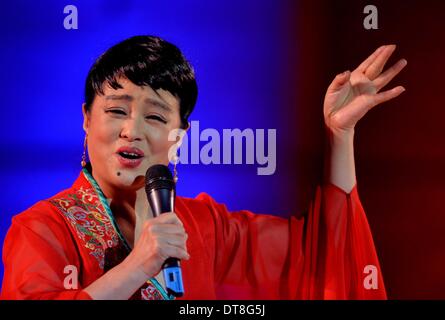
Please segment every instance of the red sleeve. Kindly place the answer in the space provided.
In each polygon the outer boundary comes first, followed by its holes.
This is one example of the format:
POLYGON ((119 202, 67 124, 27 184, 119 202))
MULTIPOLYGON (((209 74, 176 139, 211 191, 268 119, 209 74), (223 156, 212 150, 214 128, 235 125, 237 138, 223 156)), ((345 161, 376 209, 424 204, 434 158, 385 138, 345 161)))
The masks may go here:
POLYGON ((3 250, 4 276, 1 295, 1 299, 64 299, 68 300, 77 299, 92 299, 89 295, 79 287, 79 282, 76 289, 65 289, 64 281, 67 276, 64 272, 66 266, 73 266, 80 270, 79 260, 74 243, 70 237, 70 233, 67 227, 56 218, 44 213, 42 204, 38 210, 31 208, 26 213, 15 217, 5 239, 3 250))
POLYGON ((217 203, 209 196, 205 194, 198 196, 206 202, 214 219, 215 237, 215 274, 217 286, 217 296, 221 299, 387 299, 378 260, 369 226, 358 196, 356 187, 348 194, 332 185, 317 188, 316 195, 306 215, 301 218, 293 217, 286 219, 268 215, 254 214, 248 211, 229 212, 225 206, 217 203))

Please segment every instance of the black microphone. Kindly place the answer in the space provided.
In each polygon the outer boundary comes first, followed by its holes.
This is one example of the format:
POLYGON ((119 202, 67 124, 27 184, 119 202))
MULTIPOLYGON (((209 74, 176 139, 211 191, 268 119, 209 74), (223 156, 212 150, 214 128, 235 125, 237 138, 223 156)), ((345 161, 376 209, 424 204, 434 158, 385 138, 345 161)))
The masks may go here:
MULTIPOLYGON (((152 165, 147 171, 145 177, 145 188, 148 200, 154 216, 156 217, 163 213, 174 211, 175 201, 175 184, 171 172, 167 166, 163 165, 152 165)), ((184 293, 181 268, 179 259, 175 258, 168 258, 164 263, 162 267, 166 288, 168 293, 176 297, 181 297, 184 293)))

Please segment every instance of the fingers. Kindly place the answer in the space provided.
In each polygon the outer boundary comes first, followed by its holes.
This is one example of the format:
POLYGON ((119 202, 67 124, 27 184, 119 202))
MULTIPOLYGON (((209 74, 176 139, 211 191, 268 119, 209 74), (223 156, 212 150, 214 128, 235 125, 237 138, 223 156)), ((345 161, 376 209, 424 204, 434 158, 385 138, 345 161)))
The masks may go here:
POLYGON ((183 249, 176 246, 166 246, 162 249, 162 253, 163 259, 171 258, 175 258, 183 260, 187 260, 191 257, 190 256, 187 251, 183 249))
POLYGON ((387 61, 392 54, 396 48, 396 46, 394 45, 389 45, 384 47, 380 53, 370 65, 363 71, 364 73, 368 78, 368 79, 373 80, 377 78, 381 73, 387 61))
POLYGON ((188 237, 186 234, 176 235, 167 235, 163 234, 165 235, 158 235, 157 237, 158 241, 161 241, 169 245, 176 246, 183 249, 186 248, 186 244, 188 237))
MULTIPOLYGON (((153 242, 155 250, 162 259, 165 259, 169 257, 173 257, 181 259, 188 259, 189 257, 186 247, 188 236, 183 227, 175 224, 158 223, 156 224, 147 224, 144 234, 148 236, 147 240, 153 242)), ((144 247, 148 247, 147 245, 144 247)))
POLYGON ((356 70, 361 72, 364 73, 364 72, 375 60, 386 46, 381 46, 364 61, 356 68, 356 70))
POLYGON ((174 224, 178 225, 183 226, 183 224, 182 222, 174 212, 167 212, 169 213, 164 213, 157 217, 152 220, 155 220, 159 223, 174 224))
POLYGON ((403 86, 399 86, 389 90, 385 91, 377 94, 373 96, 373 100, 371 108, 372 107, 373 107, 390 100, 395 98, 405 91, 405 89, 403 86))
POLYGON ((327 90, 327 93, 332 93, 337 91, 341 89, 345 84, 349 82, 351 74, 351 73, 349 70, 337 75, 334 79, 330 85, 327 90))
POLYGON ((400 73, 400 72, 407 64, 407 60, 403 59, 401 59, 395 64, 379 76, 373 81, 377 91, 379 91, 389 83, 396 75, 400 73))
POLYGON ((144 224, 144 228, 150 233, 181 234, 186 234, 184 226, 182 222, 174 212, 168 212, 170 213, 165 213, 153 219, 148 220, 144 224))
POLYGON ((162 223, 164 224, 152 224, 148 226, 149 229, 151 233, 160 233, 172 235, 186 234, 184 227, 176 225, 177 224, 166 224, 162 223))
POLYGON ((188 238, 187 234, 175 235, 170 235, 160 234, 156 236, 157 242, 159 246, 159 250, 161 254, 164 258, 173 257, 181 259, 189 259, 190 255, 188 253, 186 245, 187 239, 188 238))

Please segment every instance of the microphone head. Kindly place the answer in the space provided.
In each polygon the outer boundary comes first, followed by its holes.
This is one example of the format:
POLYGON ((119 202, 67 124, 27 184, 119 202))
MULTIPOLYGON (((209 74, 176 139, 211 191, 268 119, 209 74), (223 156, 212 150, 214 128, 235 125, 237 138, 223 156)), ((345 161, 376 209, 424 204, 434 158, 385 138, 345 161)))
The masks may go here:
POLYGON ((151 166, 146 172, 145 179, 145 190, 148 195, 152 190, 161 189, 167 189, 172 190, 175 188, 175 184, 173 180, 172 174, 168 167, 164 165, 159 164, 151 166))

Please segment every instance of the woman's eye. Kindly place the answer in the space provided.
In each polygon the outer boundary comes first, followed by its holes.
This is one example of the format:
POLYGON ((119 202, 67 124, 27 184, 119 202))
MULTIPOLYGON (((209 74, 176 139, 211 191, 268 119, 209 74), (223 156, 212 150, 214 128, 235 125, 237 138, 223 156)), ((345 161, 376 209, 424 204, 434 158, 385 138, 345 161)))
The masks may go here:
POLYGON ((148 119, 153 119, 157 121, 161 122, 165 124, 167 123, 167 121, 160 117, 155 115, 153 115, 145 117, 148 119))
POLYGON ((110 113, 116 115, 126 115, 126 112, 124 110, 118 109, 109 109, 105 111, 107 112, 105 113, 110 113))
POLYGON ((115 109, 111 109, 113 110, 109 110, 107 111, 115 114, 126 115, 126 114, 123 110, 115 109))

